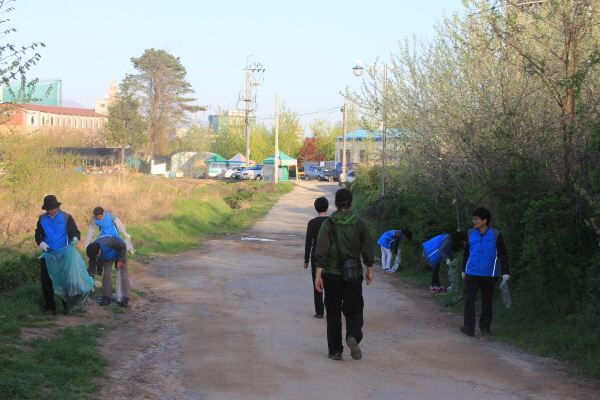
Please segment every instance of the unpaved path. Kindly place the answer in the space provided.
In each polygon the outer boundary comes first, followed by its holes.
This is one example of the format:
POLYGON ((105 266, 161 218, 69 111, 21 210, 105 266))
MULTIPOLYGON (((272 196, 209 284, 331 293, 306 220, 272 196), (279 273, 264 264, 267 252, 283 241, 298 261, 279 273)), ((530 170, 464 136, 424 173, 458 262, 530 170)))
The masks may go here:
POLYGON ((599 399, 600 391, 587 381, 568 376, 561 365, 553 360, 525 355, 508 345, 493 342, 481 337, 469 338, 458 331, 462 318, 444 310, 425 291, 402 285, 396 277, 376 272, 373 284, 365 287, 365 320, 362 361, 352 360, 347 353, 341 362, 327 359, 326 321, 314 318, 310 272, 302 268, 305 225, 315 214, 312 204, 315 198, 325 194, 333 205, 334 183, 303 183, 284 198, 248 233, 207 241, 200 250, 154 260, 132 279, 133 286, 154 293, 146 299, 138 299, 122 317, 123 323, 104 340, 104 352, 111 361, 109 379, 103 380, 101 399, 241 399, 545 399, 599 399), (251 235, 272 241, 240 240, 251 235))

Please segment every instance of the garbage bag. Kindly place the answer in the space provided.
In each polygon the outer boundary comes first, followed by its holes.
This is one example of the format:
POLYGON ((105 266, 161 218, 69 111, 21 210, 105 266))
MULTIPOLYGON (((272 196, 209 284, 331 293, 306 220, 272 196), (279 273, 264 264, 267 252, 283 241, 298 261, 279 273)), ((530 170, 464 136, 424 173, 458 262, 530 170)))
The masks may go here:
POLYGON ((401 249, 398 249, 397 252, 395 259, 395 261, 391 269, 391 271, 392 273, 397 271, 400 265, 401 261, 401 249))
POLYGON ((448 267, 448 276, 450 283, 448 290, 451 293, 458 290, 459 284, 459 278, 458 280, 459 273, 456 268, 455 266, 456 258, 448 267), (449 289, 452 288, 452 290, 449 289))
POLYGON ((508 284, 506 280, 504 279, 503 278, 499 286, 504 304, 506 308, 510 308, 512 304, 512 301, 508 284))
POLYGON ((54 292, 60 296, 65 302, 70 310, 84 295, 94 288, 94 281, 87 271, 86 263, 75 248, 73 243, 59 249, 42 253, 41 258, 45 258, 49 275, 52 281, 54 292))

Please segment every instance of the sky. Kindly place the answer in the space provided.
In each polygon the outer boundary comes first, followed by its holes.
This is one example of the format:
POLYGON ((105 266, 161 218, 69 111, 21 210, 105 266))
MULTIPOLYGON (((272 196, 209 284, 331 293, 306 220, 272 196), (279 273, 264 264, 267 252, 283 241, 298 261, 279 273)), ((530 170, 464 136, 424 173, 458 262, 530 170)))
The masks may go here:
POLYGON ((268 127, 273 124, 276 93, 282 103, 298 114, 305 129, 318 116, 333 122, 341 120, 340 106, 345 102, 339 93, 347 87, 358 89, 362 78, 354 77, 351 69, 359 59, 370 65, 389 62, 391 54, 398 54, 398 43, 413 36, 432 37, 434 25, 445 17, 462 10, 461 0, 363 0, 255 0, 251 1, 229 0, 76 0, 17 0, 9 4, 15 10, 1 15, 2 19, 10 19, 1 28, 14 28, 18 31, 5 36, 3 42, 21 45, 42 41, 47 47, 37 49, 42 59, 29 72, 28 78, 62 79, 62 98, 75 101, 87 108, 94 108, 94 100, 103 98, 113 77, 119 84, 126 74, 135 73, 130 58, 142 56, 146 48, 162 49, 179 58, 187 73, 187 79, 194 89, 199 105, 207 106, 208 111, 199 113, 199 119, 207 120, 209 114, 216 114, 218 108, 232 110, 244 106, 237 100, 244 95, 246 63, 261 64, 265 70, 256 89, 257 109, 256 114, 268 127))

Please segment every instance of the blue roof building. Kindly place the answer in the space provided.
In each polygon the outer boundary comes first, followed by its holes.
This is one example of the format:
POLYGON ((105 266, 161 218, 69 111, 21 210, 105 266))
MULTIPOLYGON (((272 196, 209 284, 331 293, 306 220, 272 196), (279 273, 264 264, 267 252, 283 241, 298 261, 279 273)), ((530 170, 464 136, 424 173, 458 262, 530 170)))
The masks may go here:
MULTIPOLYGON (((359 129, 346 134, 346 159, 348 163, 357 163, 369 165, 380 163, 383 147, 383 130, 371 130, 359 129)), ((390 151, 390 140, 399 139, 402 133, 395 129, 390 129, 386 131, 387 140, 386 145, 386 153, 390 151)), ((336 145, 335 147, 336 161, 341 162, 343 149, 343 135, 335 138, 336 145)))

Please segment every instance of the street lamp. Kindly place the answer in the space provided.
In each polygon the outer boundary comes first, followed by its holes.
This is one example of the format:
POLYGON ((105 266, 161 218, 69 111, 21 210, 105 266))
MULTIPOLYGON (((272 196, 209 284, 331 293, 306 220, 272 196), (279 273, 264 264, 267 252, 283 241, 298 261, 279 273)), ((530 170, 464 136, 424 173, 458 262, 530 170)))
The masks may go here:
POLYGON ((381 197, 385 196, 385 166, 386 144, 387 115, 387 75, 388 67, 385 63, 383 67, 372 67, 360 60, 356 60, 356 66, 352 68, 354 75, 358 77, 362 76, 363 71, 365 68, 379 71, 383 71, 384 77, 383 109, 382 146, 383 150, 382 155, 382 170, 381 197), (365 67, 361 66, 362 63, 365 67))

